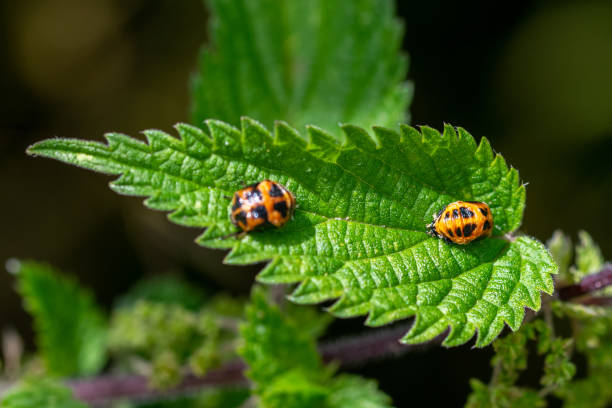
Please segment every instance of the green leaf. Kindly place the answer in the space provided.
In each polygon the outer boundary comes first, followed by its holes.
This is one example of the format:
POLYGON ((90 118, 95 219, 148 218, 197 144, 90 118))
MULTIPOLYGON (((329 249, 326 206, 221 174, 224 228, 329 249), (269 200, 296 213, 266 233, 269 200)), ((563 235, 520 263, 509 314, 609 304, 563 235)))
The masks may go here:
POLYGON ((86 405, 73 398, 71 390, 56 382, 48 379, 37 378, 25 380, 2 395, 2 400, 0 404, 0 408, 86 408, 86 405))
POLYGON ((599 271, 602 267, 605 261, 601 253, 599 246, 595 243, 590 235, 585 231, 578 231, 579 243, 575 249, 576 254, 575 261, 575 266, 570 267, 570 272, 574 279, 574 283, 578 283, 583 278, 588 275, 599 271))
POLYGON ((257 287, 253 290, 250 303, 246 309, 246 324, 240 329, 244 344, 238 352, 248 365, 247 376, 263 389, 273 382, 275 378, 287 372, 298 369, 302 371, 300 375, 306 377, 304 381, 318 376, 323 368, 321 360, 317 352, 314 340, 298 326, 283 317, 278 308, 269 304, 262 290, 257 287))
POLYGON ((265 385, 261 394, 261 402, 260 406, 263 408, 299 408, 322 407, 328 396, 329 390, 325 386, 318 384, 299 370, 292 370, 278 375, 272 379, 270 383, 265 385))
POLYGON ((478 333, 476 346, 487 346, 507 324, 515 331, 522 322, 525 307, 539 310, 541 291, 553 292, 551 275, 558 269, 543 244, 524 236, 507 240, 504 235, 520 227, 526 192, 515 169, 509 168, 500 154, 495 155, 484 137, 479 146, 465 130, 446 126, 443 134, 425 126, 420 131, 404 125, 399 133, 376 127, 372 136, 356 126, 343 126, 347 141, 341 145, 322 130, 310 126, 306 140, 284 123, 276 124, 273 135, 255 121, 244 118, 241 131, 219 121, 208 121, 209 134, 188 125, 177 125, 180 140, 160 131, 146 131, 147 144, 119 134, 107 134, 108 144, 66 139, 51 139, 32 146, 29 152, 105 173, 122 175, 110 185, 118 193, 149 196, 144 204, 153 209, 171 211, 170 220, 186 226, 210 227, 197 241, 204 246, 232 249, 225 262, 239 264, 272 260, 257 278, 266 283, 301 283, 290 298, 299 303, 315 303, 340 297, 330 310, 337 316, 348 317, 369 314, 367 324, 377 326, 416 315, 415 325, 402 341, 412 343, 427 341, 452 327, 445 345, 461 345, 478 333), (299 203, 293 220, 284 229, 253 233, 241 240, 221 238, 237 230, 228 219, 229 196, 243 184, 267 178, 275 180, 290 188, 299 203), (447 243, 426 234, 426 226, 441 207, 455 200, 477 200, 489 203, 495 220, 494 237, 462 246, 447 243))
POLYGON ((327 401, 327 408, 388 408, 392 407, 391 398, 387 395, 379 390, 376 382, 372 380, 368 380, 358 376, 348 375, 341 375, 336 378, 331 387, 331 391, 327 401))
POLYGON ((544 367, 544 374, 541 380, 542 385, 557 388, 565 386, 572 378, 575 375, 576 369, 575 365, 570 361, 571 348, 573 343, 572 339, 563 339, 559 338, 552 341, 548 354, 546 355, 544 367))
POLYGON ((556 230, 551 238, 547 242, 547 246, 549 249, 554 260, 559 267, 559 279, 565 282, 573 282, 573 278, 569 273, 569 268, 572 260, 573 252, 571 239, 560 230, 556 230))
POLYGON ((106 319, 89 292, 80 287, 75 281, 62 275, 50 266, 30 261, 16 261, 10 269, 17 274, 17 288, 23 299, 25 308, 33 317, 39 351, 43 358, 48 374, 60 376, 86 375, 98 373, 107 360, 106 349, 107 327, 106 319))
POLYGON ((271 127, 276 119, 283 119, 301 131, 308 123, 335 130, 338 123, 351 123, 368 128, 374 125, 394 127, 407 120, 407 107, 412 96, 412 86, 404 81, 407 70, 407 57, 401 54, 402 23, 394 17, 394 2, 390 0, 327 0, 323 1, 301 0, 288 1, 268 0, 209 0, 212 16, 210 35, 212 44, 205 46, 201 54, 198 73, 192 79, 193 122, 199 126, 205 119, 216 118, 238 126, 241 115, 248 115, 271 127))
POLYGON ((246 310, 246 323, 241 329, 243 344, 239 352, 249 367, 246 374, 256 385, 256 393, 260 398, 262 408, 307 408, 311 407, 334 408, 390 408, 390 398, 379 390, 375 382, 351 375, 340 375, 333 378, 331 367, 324 367, 316 349, 315 338, 290 316, 284 315, 276 306, 269 304, 262 288, 256 286, 252 292, 251 301, 246 310))
POLYGON ((316 339, 323 335, 328 326, 333 322, 333 316, 329 314, 318 311, 316 307, 309 307, 286 302, 288 303, 283 305, 283 309, 286 318, 299 325, 302 331, 306 332, 311 337, 316 339))
POLYGON ((496 379, 495 377, 496 384, 504 384, 510 386, 514 384, 518 378, 520 371, 524 370, 527 366, 527 361, 528 351, 526 346, 529 335, 527 330, 522 330, 527 327, 525 325, 520 331, 508 335, 503 338, 498 339, 492 344, 495 351, 495 355, 491 360, 491 365, 496 368, 498 374, 496 379))

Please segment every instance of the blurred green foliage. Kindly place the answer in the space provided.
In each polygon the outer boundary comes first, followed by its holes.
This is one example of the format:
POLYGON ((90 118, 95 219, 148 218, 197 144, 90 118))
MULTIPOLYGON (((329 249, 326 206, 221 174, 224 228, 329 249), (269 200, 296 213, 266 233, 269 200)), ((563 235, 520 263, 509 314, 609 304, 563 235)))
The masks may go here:
POLYGON ((255 383, 254 392, 259 398, 259 403, 262 408, 307 408, 311 407, 332 408, 353 408, 358 407, 385 408, 390 407, 390 398, 380 391, 373 381, 350 375, 334 375, 332 366, 324 367, 316 349, 316 338, 310 333, 301 329, 301 322, 283 314, 278 307, 270 304, 263 289, 255 286, 251 295, 251 300, 246 310, 246 323, 241 327, 242 345, 238 352, 248 365, 247 376, 255 383))
POLYGON ((124 307, 129 306, 138 301, 147 301, 157 303, 177 305, 189 310, 197 310, 204 304, 207 299, 201 288, 197 288, 174 275, 160 275, 139 281, 129 292, 119 297, 116 303, 117 307, 124 307))
POLYGON ((38 348, 44 362, 47 373, 54 376, 71 376, 96 374, 101 370, 106 361, 107 322, 103 312, 99 309, 90 293, 82 288, 73 280, 64 276, 48 265, 34 262, 12 260, 9 268, 17 275, 17 288, 24 301, 24 306, 33 317, 36 330, 38 348))
MULTIPOLYGON (((184 367, 188 367, 196 375, 203 376, 211 369, 236 357, 235 348, 238 325, 242 316, 242 302, 222 295, 215 296, 195 310, 190 310, 184 306, 186 298, 181 297, 182 291, 173 291, 172 296, 166 290, 163 297, 153 296, 153 291, 143 291, 142 287, 154 288, 159 279, 155 278, 152 282, 140 284, 124 297, 133 301, 116 308, 111 317, 109 335, 109 350, 129 369, 142 372, 150 377, 151 384, 157 388, 167 388, 175 385, 183 379, 185 372, 184 367)), ((175 287, 184 287, 185 283, 174 280, 175 287)))
POLYGON ((249 116, 271 128, 276 120, 286 121, 301 132, 306 125, 315 125, 331 132, 341 138, 337 123, 348 123, 367 128, 374 125, 396 128, 399 123, 407 121, 407 108, 412 95, 412 86, 405 81, 408 59, 400 53, 403 24, 395 17, 394 2, 390 0, 363 0, 359 1, 329 0, 323 1, 297 0, 282 2, 271 0, 208 0, 213 16, 210 33, 213 43, 205 46, 201 53, 198 72, 194 75, 192 91, 193 123, 202 127, 207 119, 217 119, 238 126, 241 116, 249 116))
POLYGON ((31 378, 23 381, 9 391, 3 394, 0 404, 0 408, 87 408, 87 406, 73 398, 70 390, 64 386, 53 380, 44 378, 31 378))

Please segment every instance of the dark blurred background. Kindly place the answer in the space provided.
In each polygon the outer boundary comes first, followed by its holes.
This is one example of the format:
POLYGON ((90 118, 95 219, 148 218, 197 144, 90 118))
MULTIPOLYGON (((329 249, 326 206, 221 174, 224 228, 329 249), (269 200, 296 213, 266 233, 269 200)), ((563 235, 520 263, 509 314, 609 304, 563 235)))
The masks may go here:
MULTIPOLYGON (((164 214, 143 210, 140 199, 119 197, 106 188, 109 178, 51 161, 27 157, 23 152, 30 143, 53 136, 99 139, 105 131, 117 131, 134 135, 146 128, 169 130, 174 123, 189 120, 188 79, 194 68, 200 45, 206 40, 207 12, 199 0, 35 0, 0 2, 0 185, 3 193, 0 202, 0 263, 11 257, 42 259, 78 276, 108 308, 114 297, 143 277, 172 271, 211 291, 223 289, 236 294, 247 294, 257 267, 230 267, 221 265, 224 252, 201 249, 191 242, 199 232, 167 223, 164 214)), ((411 107, 412 123, 441 128, 443 122, 465 127, 478 138, 485 135, 529 184, 523 231, 545 241, 557 227, 574 236, 580 228, 590 232, 605 254, 612 254, 612 236, 608 210, 612 192, 612 1, 569 1, 463 2, 441 0, 437 1, 398 1, 398 11, 405 21, 404 49, 411 55, 409 78, 415 85, 415 96, 411 107)), ((381 387, 392 395, 399 406, 426 394, 430 405, 462 405, 469 390, 467 379, 472 376, 488 379, 490 350, 470 350, 468 346, 452 350, 436 349, 366 366, 358 371, 380 379, 381 387), (430 393, 442 386, 446 392, 430 393)), ((0 328, 11 324, 31 342, 30 322, 14 292, 12 276, 0 272, 0 328)), ((361 327, 361 319, 333 324, 332 333, 361 327)))

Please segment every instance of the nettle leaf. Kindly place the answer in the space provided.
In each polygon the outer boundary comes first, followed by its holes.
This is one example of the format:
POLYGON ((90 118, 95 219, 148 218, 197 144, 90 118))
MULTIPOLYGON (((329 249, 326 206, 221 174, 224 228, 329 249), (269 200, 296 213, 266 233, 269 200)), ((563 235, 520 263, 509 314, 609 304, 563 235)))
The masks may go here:
POLYGON ((48 373, 57 376, 91 375, 100 371, 107 360, 107 351, 106 347, 107 331, 106 318, 95 302, 92 295, 71 279, 62 275, 50 266, 30 261, 12 261, 11 270, 17 274, 17 288, 23 299, 25 308, 33 317, 36 334, 36 341, 48 373))
POLYGON ((402 340, 408 343, 424 342, 452 328, 444 343, 449 346, 465 343, 478 332, 476 346, 488 345, 500 332, 506 322, 514 331, 521 325, 525 307, 540 309, 540 291, 553 292, 551 274, 558 270, 544 245, 530 237, 505 238, 520 226, 526 193, 516 170, 507 166, 505 160, 493 151, 484 137, 479 145, 467 131, 446 125, 443 135, 431 128, 402 126, 400 133, 376 126, 373 135, 354 125, 342 126, 347 141, 342 145, 320 128, 309 127, 305 139, 285 123, 277 123, 272 134, 256 121, 244 118, 241 131, 219 121, 208 121, 208 133, 187 125, 177 125, 180 140, 160 131, 145 131, 148 144, 116 133, 106 135, 108 144, 66 139, 51 139, 32 146, 29 152, 105 173, 122 175, 110 187, 120 194, 150 196, 144 203, 152 209, 171 211, 170 220, 188 226, 209 228, 197 241, 204 246, 232 249, 225 262, 239 264, 272 260, 257 278, 266 283, 300 283, 290 298, 297 303, 314 303, 340 298, 329 310, 341 318, 368 314, 367 325, 378 326, 416 315, 415 325, 402 340), (251 233, 242 240, 221 238, 237 230, 228 218, 229 197, 244 184, 267 178, 280 182, 294 193, 299 204, 293 220, 282 229, 251 233), (474 200, 488 202, 496 222, 493 237, 463 246, 449 244, 426 234, 426 226, 439 209, 455 200, 474 200))
POLYGON ((573 249, 571 239, 560 230, 556 230, 547 242, 547 246, 555 262, 559 268, 559 274, 558 279, 563 282, 574 283, 574 276, 570 272, 570 267, 573 255, 573 249))
POLYGON ((302 321, 280 311, 278 307, 269 303, 262 288, 255 286, 251 296, 251 303, 247 306, 245 317, 246 323, 241 327, 242 345, 239 352, 249 367, 245 374, 257 385, 255 391, 260 400, 259 406, 266 408, 307 408, 315 406, 325 408, 390 408, 392 399, 378 389, 376 382, 353 375, 342 374, 333 376, 333 367, 324 367, 316 348, 316 338, 302 327, 302 321))
MULTIPOLYGON (((271 385, 277 378, 293 370, 300 370, 290 375, 291 378, 303 378, 302 383, 310 382, 320 375, 323 365, 317 351, 315 340, 300 329, 298 325, 284 317, 278 308, 268 303, 262 289, 257 287, 253 291, 250 304, 246 308, 245 318, 246 322, 240 329, 243 344, 238 352, 248 365, 247 376, 257 384, 262 390, 271 385)), ((283 384, 290 381, 282 381, 283 384)))
POLYGON ((593 240, 591 236, 585 231, 578 231, 579 241, 575 248, 575 266, 570 267, 570 272, 574 278, 574 282, 578 282, 587 275, 597 272, 603 267, 605 261, 598 245, 593 240))
POLYGON ((207 118, 216 118, 235 125, 239 124, 241 115, 250 116, 271 127, 276 119, 282 119, 301 130, 308 124, 314 124, 336 131, 338 122, 351 123, 368 128, 376 124, 394 127, 407 120, 407 107, 412 95, 412 86, 406 82, 407 58, 401 54, 402 24, 395 16, 393 0, 361 0, 357 1, 335 0, 316 1, 308 0, 281 1, 275 0, 208 0, 212 14, 210 37, 212 44, 204 48, 201 54, 198 71, 192 80, 193 122, 200 127, 207 118))
POLYGON ((353 375, 342 375, 337 377, 332 386, 332 390, 327 400, 328 408, 388 408, 392 406, 392 402, 390 397, 378 389, 376 381, 365 379, 361 377, 353 375))

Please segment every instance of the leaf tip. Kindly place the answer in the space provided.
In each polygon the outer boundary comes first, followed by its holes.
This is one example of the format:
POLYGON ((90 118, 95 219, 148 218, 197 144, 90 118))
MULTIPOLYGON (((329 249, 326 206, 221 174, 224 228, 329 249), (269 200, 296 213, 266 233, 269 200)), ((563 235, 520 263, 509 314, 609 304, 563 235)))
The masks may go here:
POLYGON ((29 146, 25 151, 27 155, 34 157, 41 156, 45 156, 45 152, 49 149, 49 145, 55 141, 62 140, 59 138, 51 138, 49 139, 41 140, 29 146))
POLYGON ((258 130, 269 134, 270 133, 268 129, 260 122, 257 120, 247 116, 241 116, 240 120, 241 124, 241 127, 244 131, 249 128, 257 128, 258 130))
POLYGON ((208 128, 210 133, 211 134, 212 134, 217 130, 224 130, 228 132, 241 132, 237 128, 223 121, 215 119, 208 119, 204 121, 204 122, 208 128))

